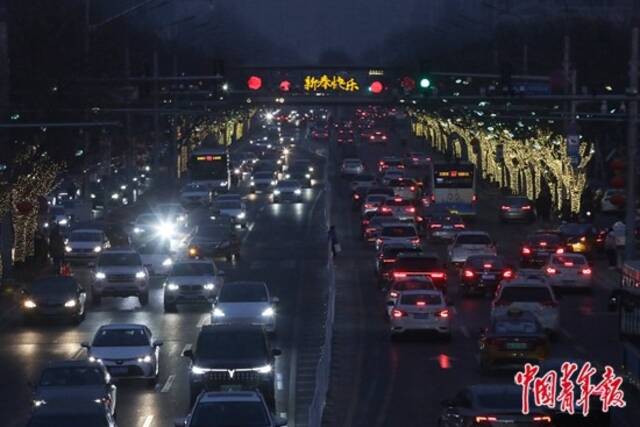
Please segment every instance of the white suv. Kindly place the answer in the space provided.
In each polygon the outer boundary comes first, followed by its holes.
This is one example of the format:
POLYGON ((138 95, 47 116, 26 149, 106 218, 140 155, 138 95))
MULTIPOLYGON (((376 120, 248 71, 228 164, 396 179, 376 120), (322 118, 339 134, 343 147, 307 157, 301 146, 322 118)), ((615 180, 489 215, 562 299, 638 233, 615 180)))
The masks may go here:
POLYGON ((554 332, 558 330, 559 326, 559 314, 558 303, 552 289, 546 281, 538 279, 521 279, 517 278, 510 282, 502 282, 496 292, 496 296, 491 305, 491 319, 503 315, 514 309, 522 311, 529 311, 536 317, 545 330, 554 332))
POLYGON ((141 257, 136 251, 129 249, 122 249, 120 250, 109 250, 100 254, 97 259, 92 287, 92 299, 94 304, 99 304, 103 296, 125 297, 132 296, 137 296, 141 305, 145 306, 148 302, 149 292, 149 274, 142 261, 141 257))

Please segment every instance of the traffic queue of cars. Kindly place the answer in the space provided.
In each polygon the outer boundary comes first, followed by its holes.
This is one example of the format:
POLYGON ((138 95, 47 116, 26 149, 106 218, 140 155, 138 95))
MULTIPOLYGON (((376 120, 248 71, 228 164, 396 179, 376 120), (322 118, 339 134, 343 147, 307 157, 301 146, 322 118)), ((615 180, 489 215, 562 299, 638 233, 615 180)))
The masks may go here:
MULTIPOLYGON (((220 259, 235 261, 240 255, 241 243, 237 231, 248 226, 245 198, 236 193, 211 194, 210 190, 187 185, 180 196, 181 203, 155 204, 151 210, 138 214, 128 228, 128 245, 114 245, 100 227, 72 229, 66 242, 66 252, 75 264, 84 264, 91 269, 92 280, 86 289, 73 277, 56 276, 38 280, 23 292, 22 309, 26 323, 65 316, 79 324, 85 317, 89 304, 100 305, 105 298, 135 296, 142 306, 149 304, 149 293, 154 277, 162 280, 163 308, 166 313, 176 313, 181 305, 204 304, 210 307, 210 324, 202 327, 192 348, 185 349, 182 355, 189 360, 189 401, 193 410, 178 425, 199 426, 216 417, 232 418, 240 425, 283 426, 287 421, 275 415, 275 359, 282 351, 273 347, 272 338, 276 331, 278 298, 271 295, 265 281, 225 281, 225 274, 216 263, 220 259)), ((84 425, 115 426, 118 380, 142 380, 151 387, 156 385, 162 368, 160 354, 163 343, 147 325, 136 323, 113 323, 100 326, 90 341, 80 344, 86 351, 86 359, 51 363, 45 367, 33 388, 33 413, 28 426, 63 425, 74 416, 82 417, 84 425)), ((256 156, 243 156, 246 160, 237 167, 244 168, 251 177, 250 192, 262 186, 253 179, 267 173, 271 179, 266 185, 273 203, 302 202, 301 189, 313 179, 314 168, 310 160, 291 156, 288 145, 273 141, 273 148, 256 156), (302 174, 300 182, 284 174, 302 174)))
MULTIPOLYGON (((452 337, 452 321, 455 311, 450 300, 449 285, 453 280, 459 283, 458 295, 465 298, 477 295, 490 295, 490 323, 482 328, 478 340, 478 369, 486 375, 522 368, 525 362, 540 364, 549 358, 552 339, 560 330, 558 290, 567 288, 591 291, 593 287, 589 251, 595 250, 595 236, 590 227, 576 224, 564 224, 557 230, 539 230, 526 237, 520 248, 520 270, 510 263, 499 253, 496 243, 489 234, 481 230, 471 230, 459 215, 430 203, 423 204, 419 168, 426 164, 414 159, 432 159, 427 154, 411 152, 406 158, 384 157, 374 164, 375 174, 359 159, 351 153, 342 162, 340 171, 343 178, 350 180, 352 206, 359 218, 362 241, 373 253, 378 288, 384 292, 385 313, 391 339, 412 332, 434 334, 448 340, 452 337)), ((471 386, 463 390, 454 398, 442 402, 443 410, 438 422, 440 426, 503 425, 550 425, 563 415, 542 410, 524 415, 521 410, 520 389, 513 385, 488 384, 471 386)), ((535 209, 531 201, 521 197, 507 197, 497 213, 499 221, 532 223, 536 218, 535 209)), ((606 425, 600 413, 595 424, 585 419, 581 425, 606 425)))

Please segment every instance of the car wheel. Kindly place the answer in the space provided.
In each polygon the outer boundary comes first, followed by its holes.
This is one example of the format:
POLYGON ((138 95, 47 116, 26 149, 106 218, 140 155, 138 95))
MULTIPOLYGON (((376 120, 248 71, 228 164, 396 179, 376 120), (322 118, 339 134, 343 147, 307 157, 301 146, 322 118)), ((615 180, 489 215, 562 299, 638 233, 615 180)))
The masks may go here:
POLYGON ((146 306, 147 305, 149 300, 149 296, 148 291, 143 293, 138 296, 139 301, 142 306, 146 306))
POLYGON ((177 304, 175 303, 170 303, 164 302, 164 312, 167 313, 173 313, 177 312, 177 304))

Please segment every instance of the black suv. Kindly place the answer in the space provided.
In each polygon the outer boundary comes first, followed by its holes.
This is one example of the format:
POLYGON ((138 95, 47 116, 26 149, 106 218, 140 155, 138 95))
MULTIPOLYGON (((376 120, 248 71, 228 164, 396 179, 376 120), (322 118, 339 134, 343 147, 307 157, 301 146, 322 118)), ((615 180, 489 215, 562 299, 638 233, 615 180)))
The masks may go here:
POLYGON ((272 349, 265 333, 261 326, 231 325, 209 325, 203 327, 198 336, 195 349, 186 349, 182 355, 191 359, 190 370, 190 402, 193 403, 202 391, 221 391, 258 390, 264 397, 268 405, 273 409, 275 405, 274 379, 275 375, 275 362, 274 357, 281 354, 280 349, 272 349))

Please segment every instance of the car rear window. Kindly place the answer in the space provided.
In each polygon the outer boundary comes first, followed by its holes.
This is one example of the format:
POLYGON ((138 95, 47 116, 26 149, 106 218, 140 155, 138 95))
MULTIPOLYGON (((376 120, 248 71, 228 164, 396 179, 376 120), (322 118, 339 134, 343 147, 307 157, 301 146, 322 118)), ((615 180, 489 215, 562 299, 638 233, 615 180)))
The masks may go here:
POLYGON ((58 367, 48 368, 43 371, 39 383, 40 386, 81 386, 101 384, 105 384, 105 377, 102 371, 97 367, 75 366, 70 366, 68 367, 58 367))
POLYGON ((516 287, 505 287, 501 293, 500 300, 515 302, 543 302, 552 300, 552 296, 548 288, 537 286, 518 286, 516 287))
POLYGON ((558 265, 565 265, 569 266, 568 264, 576 266, 582 266, 588 263, 585 258, 581 256, 561 255, 559 256, 557 255, 553 257, 553 264, 558 265))
POLYGON ((442 305, 442 299, 440 295, 436 294, 411 294, 409 295, 402 295, 401 300, 401 305, 415 305, 419 302, 424 302, 428 305, 442 305))
POLYGON ((411 181, 412 180, 400 179, 392 179, 388 184, 392 187, 408 187, 415 186, 415 182, 411 181))
POLYGON ((398 254, 403 253, 415 252, 419 252, 422 250, 418 248, 408 247, 384 247, 382 252, 382 256, 385 258, 395 258, 398 254))
POLYGON ((385 226, 382 231, 382 236, 389 237, 409 237, 416 236, 416 231, 414 227, 410 226, 385 226))
POLYGON ((538 234, 540 235, 535 235, 530 238, 531 243, 538 245, 542 243, 546 242, 547 245, 556 245, 560 243, 560 239, 557 235, 549 234, 538 234))
POLYGON ((396 269, 399 271, 406 271, 427 272, 435 270, 440 268, 440 259, 433 257, 418 257, 414 258, 410 257, 407 258, 399 257, 396 263, 396 269))
POLYGON ((394 198, 392 199, 386 199, 384 204, 387 206, 409 206, 413 203, 409 200, 401 199, 394 198))
POLYGON ((489 245, 492 243, 490 238, 486 235, 478 234, 471 234, 467 235, 458 235, 456 242, 457 245, 468 244, 489 245))
POLYGON ((494 323, 494 332, 500 334, 530 334, 537 333, 539 329, 537 324, 533 321, 529 320, 514 320, 511 319, 507 320, 499 320, 494 323))
POLYGON ((521 207, 527 205, 531 205, 530 201, 528 199, 524 198, 509 198, 505 200, 505 205, 510 206, 517 207, 521 207))
POLYGON ((402 280, 404 281, 394 282, 393 289, 398 291, 415 290, 429 290, 434 289, 432 282, 425 280, 402 280))
POLYGON ((513 391, 501 390, 496 392, 481 392, 476 395, 477 406, 482 409, 501 410, 512 410, 520 413, 522 402, 521 394, 516 390, 513 391))

